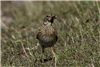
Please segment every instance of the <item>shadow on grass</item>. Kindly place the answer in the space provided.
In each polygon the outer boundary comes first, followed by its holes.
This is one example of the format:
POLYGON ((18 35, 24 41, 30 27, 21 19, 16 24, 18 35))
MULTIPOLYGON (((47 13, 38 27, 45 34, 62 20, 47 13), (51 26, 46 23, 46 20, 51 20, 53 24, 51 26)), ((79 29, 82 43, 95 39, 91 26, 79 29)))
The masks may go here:
MULTIPOLYGON (((51 56, 50 58, 48 58, 44 59, 44 63, 52 60, 51 56)), ((38 60, 36 59, 34 63, 36 63, 38 60)), ((42 64, 42 59, 39 60, 42 64)))

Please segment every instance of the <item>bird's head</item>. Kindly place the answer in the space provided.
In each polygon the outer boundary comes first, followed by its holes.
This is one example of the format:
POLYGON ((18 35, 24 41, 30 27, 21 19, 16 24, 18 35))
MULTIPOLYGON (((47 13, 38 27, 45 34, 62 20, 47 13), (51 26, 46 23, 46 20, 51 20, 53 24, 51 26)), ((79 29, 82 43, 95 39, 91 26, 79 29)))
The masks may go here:
POLYGON ((49 15, 48 15, 44 18, 44 22, 48 22, 53 23, 54 19, 58 18, 57 17, 51 14, 49 15))

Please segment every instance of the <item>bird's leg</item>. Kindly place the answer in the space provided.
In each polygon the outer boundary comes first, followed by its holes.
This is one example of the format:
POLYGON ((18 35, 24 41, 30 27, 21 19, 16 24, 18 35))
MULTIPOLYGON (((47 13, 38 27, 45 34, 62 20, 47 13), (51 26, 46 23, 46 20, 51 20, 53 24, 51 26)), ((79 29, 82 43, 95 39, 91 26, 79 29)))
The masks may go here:
POLYGON ((44 53, 43 51, 42 63, 43 65, 44 63, 44 53))
POLYGON ((42 53, 43 55, 42 60, 42 64, 44 64, 44 48, 42 48, 42 53))

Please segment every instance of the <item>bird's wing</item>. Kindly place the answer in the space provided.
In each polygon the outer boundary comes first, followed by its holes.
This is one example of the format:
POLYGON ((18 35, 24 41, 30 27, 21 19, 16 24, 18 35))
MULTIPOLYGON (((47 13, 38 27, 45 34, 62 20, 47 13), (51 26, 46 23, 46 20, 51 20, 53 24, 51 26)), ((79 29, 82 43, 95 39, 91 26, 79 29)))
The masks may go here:
POLYGON ((58 39, 57 32, 55 28, 54 29, 53 34, 52 35, 56 37, 56 42, 58 39))
POLYGON ((43 25, 39 30, 36 37, 38 40, 39 38, 40 37, 44 35, 43 32, 45 32, 45 29, 43 29, 44 27, 43 25))

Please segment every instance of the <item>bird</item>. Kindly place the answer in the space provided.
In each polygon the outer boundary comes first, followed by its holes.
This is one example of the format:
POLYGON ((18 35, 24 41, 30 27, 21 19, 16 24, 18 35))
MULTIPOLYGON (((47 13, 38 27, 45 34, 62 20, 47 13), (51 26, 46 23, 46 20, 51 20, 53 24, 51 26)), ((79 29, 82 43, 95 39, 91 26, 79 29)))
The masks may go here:
MULTIPOLYGON (((46 15, 44 19, 43 25, 39 30, 36 37, 39 41, 40 46, 41 44, 42 49, 42 53, 43 55, 42 60, 42 64, 44 64, 44 54, 45 48, 51 47, 55 47, 54 46, 58 39, 57 32, 58 31, 54 28, 53 23, 56 18, 57 20, 57 17, 55 15, 51 14, 47 15, 46 15)), ((52 49, 53 56, 52 60, 53 62, 53 58, 54 59, 56 54, 55 53, 55 49, 56 48, 52 49)))

